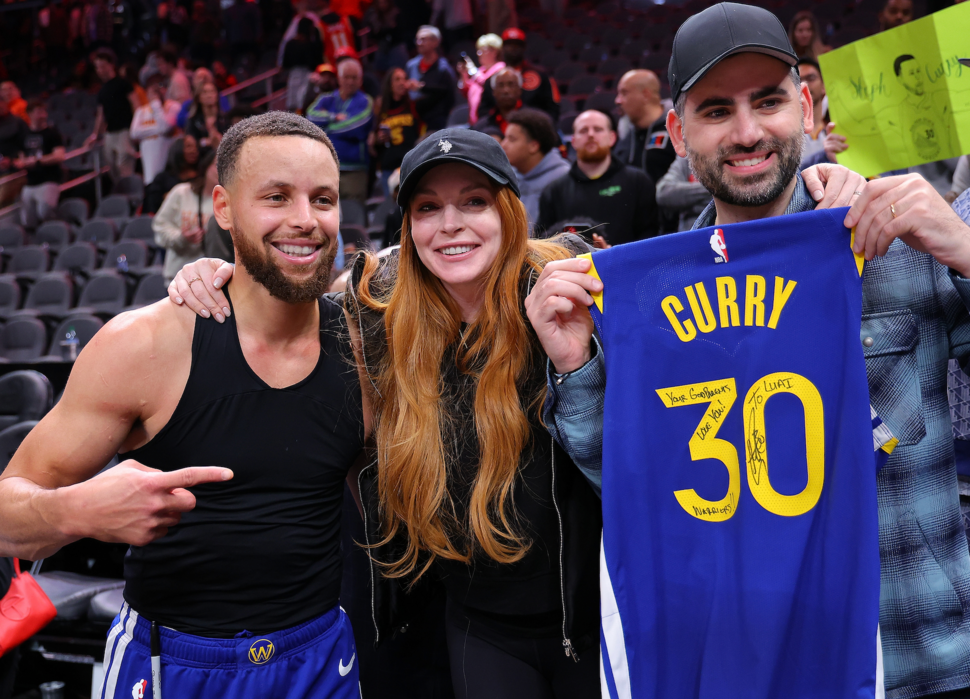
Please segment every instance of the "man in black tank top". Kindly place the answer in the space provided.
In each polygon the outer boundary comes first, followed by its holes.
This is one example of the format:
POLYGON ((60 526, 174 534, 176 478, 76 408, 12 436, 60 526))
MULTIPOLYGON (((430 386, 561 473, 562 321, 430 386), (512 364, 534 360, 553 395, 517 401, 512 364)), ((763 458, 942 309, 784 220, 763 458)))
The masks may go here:
POLYGON ((340 577, 340 514, 346 478, 369 432, 342 308, 322 295, 327 289, 338 235, 338 165, 332 144, 320 129, 292 113, 274 112, 244 120, 227 132, 219 148, 219 183, 213 194, 216 222, 231 232, 239 265, 233 277, 223 324, 198 319, 190 309, 165 301, 119 316, 107 324, 80 354, 60 403, 33 429, 0 478, 0 554, 36 560, 81 537, 132 544, 125 562, 126 602, 108 637, 102 697, 154 696, 146 688, 160 680, 167 697, 359 697, 355 649, 349 622, 338 605, 340 577), (128 460, 98 473, 117 451, 128 460), (153 655, 161 658, 161 672, 152 674, 153 655))

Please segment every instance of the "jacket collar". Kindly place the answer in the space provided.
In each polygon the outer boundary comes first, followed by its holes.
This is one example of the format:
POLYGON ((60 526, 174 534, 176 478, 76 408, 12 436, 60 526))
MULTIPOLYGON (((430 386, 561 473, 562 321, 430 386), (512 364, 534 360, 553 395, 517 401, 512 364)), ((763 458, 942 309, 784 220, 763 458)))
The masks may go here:
MULTIPOLYGON (((796 173, 796 184, 792 196, 784 213, 786 215, 814 210, 817 204, 809 193, 800 173, 796 173)), ((692 230, 713 226, 716 219, 716 212, 715 203, 712 199, 695 221, 692 230)))

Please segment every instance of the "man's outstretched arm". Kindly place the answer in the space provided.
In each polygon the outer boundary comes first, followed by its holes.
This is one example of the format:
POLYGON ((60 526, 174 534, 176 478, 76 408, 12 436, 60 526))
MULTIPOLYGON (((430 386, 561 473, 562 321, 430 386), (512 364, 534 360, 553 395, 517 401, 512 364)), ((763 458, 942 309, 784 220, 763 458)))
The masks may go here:
POLYGON ((60 402, 29 434, 0 478, 0 555, 37 560, 78 539, 88 537, 106 541, 143 545, 163 535, 178 522, 180 514, 193 508, 196 500, 185 488, 204 482, 224 480, 232 476, 228 469, 210 467, 185 469, 164 473, 129 460, 95 476, 120 449, 128 450, 148 441, 149 430, 158 432, 157 420, 167 422, 183 388, 191 360, 191 330, 186 343, 174 311, 180 311, 167 302, 114 319, 102 329, 79 356, 60 402))

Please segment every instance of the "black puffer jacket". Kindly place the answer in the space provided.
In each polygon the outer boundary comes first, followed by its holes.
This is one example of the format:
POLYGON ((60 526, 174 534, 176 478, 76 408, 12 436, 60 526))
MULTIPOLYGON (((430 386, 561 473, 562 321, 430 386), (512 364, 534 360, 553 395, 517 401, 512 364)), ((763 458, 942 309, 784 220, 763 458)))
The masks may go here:
MULTIPOLYGON (((558 541, 544 543, 558 562, 560 598, 554 606, 562 609, 562 632, 564 649, 575 657, 592 660, 598 639, 599 617, 599 547, 602 524, 601 504, 588 483, 563 450, 549 436, 550 448, 541 450, 552 455, 551 472, 552 497, 557 520, 555 528, 559 533, 558 541)), ((379 565, 371 561, 372 617, 379 643, 392 633, 406 626, 423 608, 436 583, 427 575, 405 592, 406 582, 383 579, 379 565)), ((345 304, 350 314, 357 319, 363 342, 363 360, 372 375, 384 355, 386 334, 383 315, 364 307, 358 302, 356 293, 363 271, 363 257, 355 260, 345 304)), ((380 524, 376 459, 372 459, 360 474, 358 483, 365 512, 366 544, 373 545, 383 537, 380 524)), ((379 297, 396 276, 397 254, 384 258, 372 284, 372 293, 379 297)), ((403 548, 403 538, 371 551, 373 558, 382 563, 398 559, 403 548)), ((587 248, 579 239, 571 236, 568 245, 584 252, 587 248)), ((545 362, 535 363, 537 372, 543 374, 532 379, 544 382, 545 362)), ((522 286, 524 299, 531 285, 531 279, 525 278, 522 286)))

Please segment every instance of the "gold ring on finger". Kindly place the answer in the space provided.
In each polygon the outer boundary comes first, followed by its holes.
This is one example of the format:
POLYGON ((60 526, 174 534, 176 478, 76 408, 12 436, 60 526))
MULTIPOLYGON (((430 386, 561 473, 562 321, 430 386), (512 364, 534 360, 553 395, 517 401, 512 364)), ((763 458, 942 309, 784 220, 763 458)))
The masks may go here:
POLYGON ((200 282, 203 280, 199 277, 195 277, 197 278, 194 278, 188 282, 188 285, 191 286, 191 284, 196 282, 200 282))
POLYGON ((893 219, 897 218, 897 214, 895 209, 894 204, 890 204, 890 210, 893 219))

